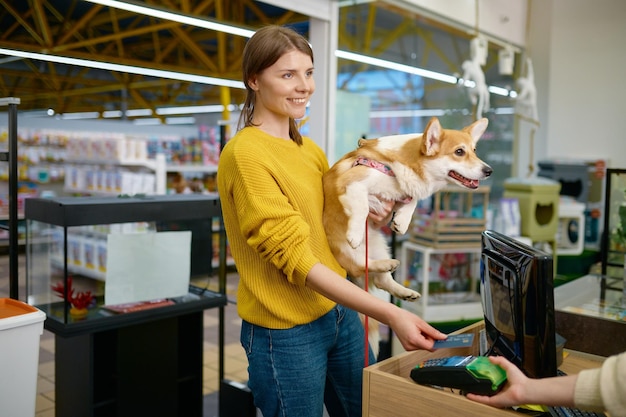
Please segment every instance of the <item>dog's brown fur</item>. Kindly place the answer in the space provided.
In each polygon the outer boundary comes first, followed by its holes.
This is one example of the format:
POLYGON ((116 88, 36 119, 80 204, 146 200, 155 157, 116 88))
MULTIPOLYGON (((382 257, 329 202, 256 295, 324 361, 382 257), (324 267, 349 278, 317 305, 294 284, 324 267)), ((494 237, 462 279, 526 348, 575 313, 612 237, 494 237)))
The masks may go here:
MULTIPOLYGON (((461 130, 442 129, 438 119, 431 118, 423 134, 389 136, 377 139, 359 141, 359 147, 336 162, 323 178, 325 196, 324 223, 329 243, 336 258, 352 278, 362 278, 365 274, 365 227, 370 209, 381 213, 381 200, 397 201, 391 225, 393 231, 402 234, 406 233, 418 200, 428 197, 451 182, 468 188, 477 188, 479 181, 489 176, 493 170, 478 158, 475 152, 476 143, 487 127, 488 119, 481 119, 461 130), (396 176, 391 176, 367 166, 354 164, 359 156, 380 162, 390 168, 396 176)), ((416 300, 420 294, 395 282, 391 274, 399 264, 399 260, 391 259, 386 239, 380 230, 369 227, 369 250, 368 269, 374 285, 403 300, 416 300)))

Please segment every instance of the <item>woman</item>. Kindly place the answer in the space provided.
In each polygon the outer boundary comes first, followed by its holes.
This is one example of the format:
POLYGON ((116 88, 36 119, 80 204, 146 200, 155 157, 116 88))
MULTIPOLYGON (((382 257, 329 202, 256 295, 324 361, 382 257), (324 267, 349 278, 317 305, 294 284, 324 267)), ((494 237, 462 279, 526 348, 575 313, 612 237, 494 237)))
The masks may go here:
POLYGON ((608 357, 599 368, 584 370, 577 374, 562 376, 535 379, 529 378, 515 365, 503 357, 499 356, 490 357, 490 361, 500 366, 507 372, 507 383, 502 391, 491 397, 472 394, 467 394, 468 399, 501 408, 529 404, 540 404, 550 406, 558 406, 571 407, 593 411, 608 411, 611 417, 626 417, 626 352, 620 354, 608 357))
MULTIPOLYGON (((292 30, 277 25, 259 29, 248 42, 243 53, 243 79, 248 93, 239 121, 244 127, 226 145, 221 155, 218 170, 218 187, 229 244, 240 276, 238 291, 238 312, 242 319, 241 341, 249 360, 249 385, 256 404, 265 417, 280 416, 322 416, 324 402, 330 416, 361 416, 361 387, 365 353, 364 331, 356 310, 392 327, 405 349, 432 349, 434 341, 447 337, 416 316, 373 296, 348 281, 329 248, 322 223, 323 198, 322 176, 328 169, 328 163, 322 150, 310 138, 300 136, 295 121, 304 117, 306 106, 315 89, 313 77, 313 53, 306 39, 292 30)), ((387 213, 371 215, 370 220, 383 219, 387 213)))

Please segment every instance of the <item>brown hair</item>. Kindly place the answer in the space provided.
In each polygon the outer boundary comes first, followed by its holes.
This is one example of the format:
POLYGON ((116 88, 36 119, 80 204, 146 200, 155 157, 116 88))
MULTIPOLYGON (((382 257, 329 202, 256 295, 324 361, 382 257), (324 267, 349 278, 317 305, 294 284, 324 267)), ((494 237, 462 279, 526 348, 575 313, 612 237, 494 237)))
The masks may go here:
MULTIPOLYGON (((256 97, 255 92, 248 84, 250 79, 272 65, 286 53, 295 49, 310 56, 313 63, 313 51, 307 40, 301 35, 292 29, 276 25, 270 25, 257 30, 244 47, 242 62, 243 81, 246 87, 246 98, 238 122, 238 128, 254 126, 253 119, 256 97)), ((295 120, 290 117, 289 122, 289 137, 301 146, 302 138, 295 120)))

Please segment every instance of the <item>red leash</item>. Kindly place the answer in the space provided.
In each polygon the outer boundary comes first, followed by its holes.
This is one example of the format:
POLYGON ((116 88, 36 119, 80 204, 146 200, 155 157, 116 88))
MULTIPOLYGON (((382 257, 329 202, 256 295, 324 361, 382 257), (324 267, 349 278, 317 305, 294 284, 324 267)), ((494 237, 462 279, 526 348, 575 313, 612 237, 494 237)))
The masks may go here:
MULTIPOLYGON (((368 222, 366 218, 365 227, 365 281, 364 285, 365 287, 365 291, 368 292, 369 286, 368 261, 369 257, 368 252, 369 245, 368 234, 368 222)), ((369 317, 366 315, 364 315, 365 344, 365 367, 369 366, 369 344, 368 337, 369 329, 369 317)))

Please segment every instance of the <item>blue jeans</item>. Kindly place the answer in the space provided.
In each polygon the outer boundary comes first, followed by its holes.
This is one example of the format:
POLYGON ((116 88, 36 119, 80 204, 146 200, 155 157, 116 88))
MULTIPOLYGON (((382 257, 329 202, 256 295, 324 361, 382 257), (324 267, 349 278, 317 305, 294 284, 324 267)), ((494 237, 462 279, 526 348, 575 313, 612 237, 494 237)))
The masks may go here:
MULTIPOLYGON (((364 330, 357 313, 338 304, 329 313, 310 323, 283 330, 268 329, 242 321, 241 342, 248 358, 249 386, 253 394, 255 404, 262 412, 264 417, 322 417, 324 403, 331 417, 360 417, 362 413, 362 376, 365 358, 364 330)), ((376 360, 368 344, 370 365, 376 360)))

